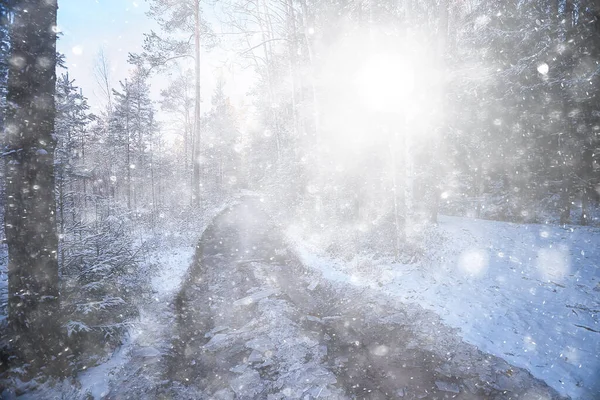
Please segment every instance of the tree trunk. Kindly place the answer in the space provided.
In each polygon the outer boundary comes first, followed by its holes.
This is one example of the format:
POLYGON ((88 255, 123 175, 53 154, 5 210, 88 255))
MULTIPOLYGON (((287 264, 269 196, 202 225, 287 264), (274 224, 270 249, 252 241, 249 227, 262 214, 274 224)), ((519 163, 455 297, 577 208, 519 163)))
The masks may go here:
POLYGON ((560 198, 560 224, 564 225, 570 223, 571 203, 571 192, 570 177, 566 171, 567 167, 563 166, 562 180, 562 184, 560 198))
POLYGON ((297 46, 296 28, 294 8, 292 0, 287 0, 288 16, 287 26, 288 30, 288 42, 289 64, 291 83, 292 108, 293 126, 294 140, 298 140, 298 127, 297 104, 296 98, 297 86, 297 64, 296 60, 297 46))
MULTIPOLYGON (((570 114, 571 104, 569 91, 561 86, 558 86, 558 92, 561 97, 564 122, 564 131, 562 136, 566 138, 559 141, 559 150, 561 157, 561 176, 562 180, 560 198, 560 224, 567 224, 570 222, 572 179, 570 175, 573 154, 571 143, 566 141, 575 137, 573 130, 574 123, 573 118, 570 114)), ((568 44, 569 40, 573 33, 573 2, 566 0, 564 8, 564 43, 568 44)), ((573 62, 573 51, 567 46, 562 67, 566 76, 570 76, 573 62)))
MULTIPOLYGON (((128 210, 131 210, 132 184, 131 169, 130 145, 131 139, 129 121, 129 114, 130 116, 129 107, 129 99, 127 99, 128 105, 127 104, 126 123, 126 162, 127 184, 127 202, 128 210)), ((127 80, 126 83, 127 86, 127 80)))
POLYGON ((55 113, 56 18, 57 14, 56 0, 22 0, 15 7, 11 35, 11 59, 8 82, 8 101, 6 138, 8 147, 7 155, 5 221, 5 229, 9 252, 8 268, 9 278, 9 325, 14 336, 15 349, 22 360, 31 364, 34 371, 46 367, 48 373, 61 373, 56 356, 60 349, 58 249, 58 239, 56 229, 56 212, 54 164, 55 141, 53 137, 55 113))
MULTIPOLYGON (((441 193, 441 169, 442 145, 447 122, 445 117, 446 103, 446 80, 445 77, 441 80, 441 86, 439 94, 439 102, 441 110, 440 124, 435 135, 432 146, 432 160, 430 182, 429 181, 430 191, 429 218, 431 223, 437 223, 441 193)), ((446 74, 446 56, 448 52, 449 2, 446 0, 441 0, 439 4, 440 10, 440 15, 438 39, 438 65, 442 74, 446 74)))
POLYGON ((406 240, 406 231, 405 229, 407 222, 406 214, 403 222, 401 219, 400 214, 401 210, 406 210, 405 198, 399 199, 398 176, 397 178, 398 170, 396 155, 398 141, 397 134, 394 134, 392 141, 390 144, 389 148, 391 159, 391 171, 393 188, 392 190, 394 210, 395 244, 394 242, 395 260, 399 260, 400 252, 403 244, 406 240))
POLYGON ((316 77, 315 56, 313 46, 313 42, 311 38, 311 26, 313 21, 309 21, 309 11, 305 0, 300 0, 303 17, 304 38, 306 43, 311 74, 310 82, 313 104, 312 103, 313 114, 315 146, 317 149, 317 155, 320 147, 320 125, 318 97, 315 81, 316 77))
POLYGON ((583 186, 581 192, 581 208, 580 225, 588 225, 590 221, 589 220, 589 205, 591 197, 592 189, 591 179, 590 174, 593 170, 594 166, 593 157, 593 150, 587 147, 583 152, 582 157, 581 170, 581 174, 583 182, 583 186))
POLYGON ((150 156, 149 154, 150 160, 151 186, 152 208, 152 212, 151 216, 152 224, 152 229, 154 232, 155 223, 157 215, 157 201, 155 185, 154 161, 153 153, 154 151, 154 142, 152 138, 150 141, 150 156))
POLYGON ((191 143, 190 136, 191 132, 190 131, 190 118, 188 109, 186 107, 183 113, 184 119, 184 173, 183 175, 187 181, 187 179, 190 169, 190 160, 194 157, 190 157, 190 141, 191 143))
POLYGON ((195 32, 194 30, 195 72, 195 99, 194 122, 194 136, 193 157, 192 161, 193 167, 192 192, 192 204, 198 206, 200 203, 200 164, 199 166, 200 151, 201 129, 200 124, 201 120, 200 97, 200 0, 196 0, 194 4, 195 32))
MULTIPOLYGON (((60 220, 59 227, 59 234, 64 237, 65 231, 65 221, 64 212, 65 204, 64 181, 65 177, 64 170, 64 165, 62 165, 59 170, 58 175, 58 200, 57 208, 58 210, 60 220)), ((64 246, 60 248, 60 258, 59 265, 64 265, 65 259, 64 246)))
MULTIPOLYGON (((82 180, 83 190, 83 203, 84 209, 87 209, 87 176, 84 176, 82 180)), ((85 136, 82 131, 81 142, 81 161, 82 165, 86 165, 85 152, 85 136)))
MULTIPOLYGON (((264 0, 256 0, 257 14, 257 19, 262 38, 262 46, 264 54, 265 68, 267 76, 267 82, 270 106, 276 104, 275 92, 273 82, 273 75, 271 69, 273 56, 270 41, 273 37, 273 32, 270 23, 269 11, 264 0), (261 14, 261 5, 264 10, 264 20, 261 14)), ((274 135, 276 143, 277 157, 276 159, 278 168, 280 166, 281 156, 281 142, 279 124, 277 113, 276 113, 271 106, 269 109, 269 122, 272 122, 274 126, 274 135)))
POLYGON ((477 164, 477 168, 475 174, 474 185, 474 189, 475 193, 474 196, 476 199, 476 207, 475 218, 481 218, 482 216, 483 197, 484 191, 484 182, 483 165, 483 161, 480 159, 477 164))

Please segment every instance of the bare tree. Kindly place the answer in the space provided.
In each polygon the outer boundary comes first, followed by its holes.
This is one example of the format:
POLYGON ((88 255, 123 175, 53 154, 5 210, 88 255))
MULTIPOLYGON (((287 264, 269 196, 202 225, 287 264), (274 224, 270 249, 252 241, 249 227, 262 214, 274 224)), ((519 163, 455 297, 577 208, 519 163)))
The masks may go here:
POLYGON ((107 110, 112 110, 112 93, 111 89, 112 87, 111 83, 110 66, 109 60, 105 54, 104 49, 100 49, 97 56, 93 69, 95 79, 97 84, 100 91, 100 97, 102 97, 105 102, 107 110))

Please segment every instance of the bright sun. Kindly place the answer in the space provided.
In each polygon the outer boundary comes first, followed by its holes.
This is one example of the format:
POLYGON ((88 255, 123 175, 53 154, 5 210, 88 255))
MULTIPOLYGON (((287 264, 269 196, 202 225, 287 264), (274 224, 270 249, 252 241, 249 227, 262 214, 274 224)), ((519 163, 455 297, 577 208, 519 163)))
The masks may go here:
POLYGON ((390 113, 401 112, 405 112, 414 106, 415 78, 416 73, 414 63, 398 55, 382 54, 377 54, 366 60, 362 66, 360 66, 355 76, 355 84, 366 106, 373 111, 390 113))

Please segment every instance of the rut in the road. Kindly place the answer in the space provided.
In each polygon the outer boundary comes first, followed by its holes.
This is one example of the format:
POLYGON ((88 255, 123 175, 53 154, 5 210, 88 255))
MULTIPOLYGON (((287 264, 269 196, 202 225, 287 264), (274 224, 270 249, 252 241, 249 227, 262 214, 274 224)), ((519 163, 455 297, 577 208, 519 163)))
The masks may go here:
MULTIPOLYGON (((361 292, 347 287, 334 287, 311 275, 286 248, 282 237, 257 205, 247 202, 222 213, 205 233, 199 245, 195 262, 177 300, 177 331, 166 379, 181 383, 189 396, 229 399, 234 398, 357 398, 380 399, 392 398, 413 399, 559 399, 557 394, 527 372, 462 342, 452 330, 442 325, 436 315, 413 305, 409 306, 382 298, 367 290, 361 292)), ((175 384, 166 391, 176 395, 175 384)))

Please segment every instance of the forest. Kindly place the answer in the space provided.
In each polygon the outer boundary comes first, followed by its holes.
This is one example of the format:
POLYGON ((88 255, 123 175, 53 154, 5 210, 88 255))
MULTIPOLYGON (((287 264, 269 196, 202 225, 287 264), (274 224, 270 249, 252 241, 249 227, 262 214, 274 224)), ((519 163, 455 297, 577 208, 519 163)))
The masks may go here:
POLYGON ((0 128, 3 148, 0 175, 0 398, 185 398, 248 399, 327 398, 600 399, 600 271, 600 4, 594 0, 191 0, 108 1, 100 7, 141 7, 151 29, 136 39, 139 45, 127 54, 127 66, 116 64, 105 48, 84 48, 94 55, 91 84, 73 79, 73 53, 61 54, 60 42, 70 39, 59 23, 62 11, 78 14, 76 2, 64 0, 0 0, 0 128))

